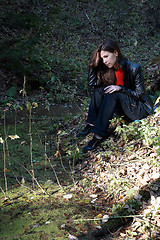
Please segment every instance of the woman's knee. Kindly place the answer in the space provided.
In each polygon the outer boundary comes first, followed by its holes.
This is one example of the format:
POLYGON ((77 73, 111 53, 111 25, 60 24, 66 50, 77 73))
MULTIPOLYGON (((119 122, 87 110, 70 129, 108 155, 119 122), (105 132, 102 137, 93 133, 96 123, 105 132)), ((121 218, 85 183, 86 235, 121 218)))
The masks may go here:
POLYGON ((114 100, 114 94, 108 94, 110 93, 104 95, 104 100, 106 101, 110 101, 114 100))
POLYGON ((94 90, 94 94, 98 96, 104 96, 104 88, 102 87, 98 87, 100 88, 95 88, 94 90))

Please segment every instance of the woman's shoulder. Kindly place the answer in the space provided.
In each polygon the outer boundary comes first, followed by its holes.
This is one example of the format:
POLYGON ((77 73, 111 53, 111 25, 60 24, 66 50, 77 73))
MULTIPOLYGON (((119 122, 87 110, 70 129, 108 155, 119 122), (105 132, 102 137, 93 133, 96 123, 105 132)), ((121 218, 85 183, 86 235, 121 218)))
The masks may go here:
POLYGON ((130 70, 135 71, 138 69, 141 69, 141 65, 137 63, 131 61, 127 59, 123 59, 125 60, 122 60, 122 69, 126 70, 126 69, 130 70))

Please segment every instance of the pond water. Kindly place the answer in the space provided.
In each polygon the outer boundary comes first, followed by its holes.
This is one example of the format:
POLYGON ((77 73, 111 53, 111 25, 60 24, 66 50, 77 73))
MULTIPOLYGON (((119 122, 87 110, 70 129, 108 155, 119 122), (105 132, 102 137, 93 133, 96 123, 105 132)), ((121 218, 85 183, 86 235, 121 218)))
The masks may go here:
MULTIPOLYGON (((1 116, 0 123, 0 135, 4 140, 7 135, 6 141, 6 145, 5 154, 1 143, 0 146, 0 156, 3 160, 4 154, 9 156, 6 161, 6 166, 4 167, 3 161, 0 161, 0 174, 4 175, 3 174, 3 169, 7 168, 9 172, 7 172, 8 185, 10 186, 16 183, 13 173, 14 171, 19 181, 24 177, 28 183, 29 181, 30 183, 31 177, 28 173, 25 168, 30 169, 32 160, 34 164, 34 168, 36 175, 40 180, 44 182, 50 179, 54 182, 56 182, 51 164, 47 161, 45 156, 47 153, 47 158, 52 160, 54 163, 54 167, 57 173, 61 174, 60 179, 64 173, 63 167, 62 160, 55 155, 58 150, 59 152, 59 146, 61 149, 61 157, 63 158, 64 164, 69 169, 68 163, 69 165, 68 159, 72 161, 75 156, 70 156, 67 150, 72 152, 76 145, 76 141, 69 145, 69 142, 72 140, 74 133, 70 136, 67 134, 63 136, 61 141, 57 134, 60 131, 64 131, 70 127, 69 121, 78 114, 82 114, 79 103, 72 103, 74 104, 54 105, 50 105, 48 110, 42 105, 36 108, 32 108, 32 122, 30 127, 29 120, 29 111, 26 109, 20 110, 19 108, 17 111, 13 110, 9 110, 5 111, 5 130, 4 129, 4 120, 1 116), (15 140, 11 140, 10 136, 17 135, 19 136, 15 140)), ((3 115, 4 113, 1 109, 0 115, 3 115)), ((4 185, 4 179, 2 184, 4 185)))
MULTIPOLYGON (((57 105, 53 104, 48 106, 50 107, 46 107, 43 105, 39 105, 39 106, 35 108, 34 106, 32 109, 32 120, 36 121, 40 121, 44 119, 45 116, 48 119, 62 118, 68 116, 72 114, 73 116, 79 113, 82 113, 81 107, 81 103, 72 103, 70 104, 61 104, 57 105)), ((16 119, 17 123, 23 121, 28 121, 28 111, 27 109, 23 109, 23 110, 18 109, 16 115, 16 119)), ((13 124, 15 121, 15 110, 9 110, 5 112, 6 122, 6 124, 13 124)), ((2 117, 0 119, 0 125, 4 125, 4 121, 2 117)), ((3 111, 1 110, 0 109, 0 113, 1 117, 3 115, 3 111)))

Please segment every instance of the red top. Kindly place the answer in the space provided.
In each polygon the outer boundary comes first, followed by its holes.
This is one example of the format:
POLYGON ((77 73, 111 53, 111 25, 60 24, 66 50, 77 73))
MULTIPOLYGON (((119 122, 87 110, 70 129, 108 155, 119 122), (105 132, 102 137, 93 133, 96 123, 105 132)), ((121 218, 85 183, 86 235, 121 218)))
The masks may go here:
POLYGON ((122 68, 119 68, 119 69, 115 71, 116 79, 115 85, 116 83, 117 87, 119 85, 124 86, 124 74, 122 68))

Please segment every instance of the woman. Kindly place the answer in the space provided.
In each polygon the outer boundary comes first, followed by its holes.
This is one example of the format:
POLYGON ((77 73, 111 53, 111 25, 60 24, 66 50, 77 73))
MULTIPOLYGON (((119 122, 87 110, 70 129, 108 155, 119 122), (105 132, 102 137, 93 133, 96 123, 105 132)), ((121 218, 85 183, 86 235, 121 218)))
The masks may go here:
POLYGON ((96 49, 90 62, 90 66, 89 70, 88 79, 89 86, 94 86, 94 91, 89 108, 87 120, 86 119, 87 125, 84 130, 77 135, 77 137, 86 136, 90 133, 94 133, 93 139, 87 143, 87 145, 83 148, 83 152, 91 151, 95 149, 103 140, 107 138, 109 123, 112 118, 114 113, 125 116, 130 120, 133 121, 137 119, 142 119, 148 115, 153 113, 153 105, 148 95, 145 91, 144 87, 144 83, 142 71, 140 65, 132 62, 124 58, 116 41, 108 39, 106 41, 99 45, 97 49, 96 49))

